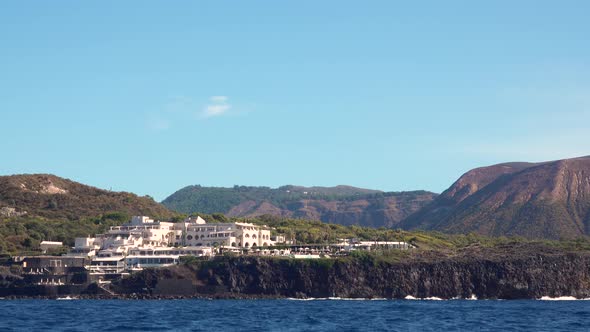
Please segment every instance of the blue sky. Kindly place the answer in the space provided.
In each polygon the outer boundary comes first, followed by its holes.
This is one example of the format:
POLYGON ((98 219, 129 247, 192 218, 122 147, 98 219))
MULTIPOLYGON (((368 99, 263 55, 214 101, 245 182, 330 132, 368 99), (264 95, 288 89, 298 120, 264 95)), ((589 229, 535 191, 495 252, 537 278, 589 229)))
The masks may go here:
POLYGON ((590 26, 588 1, 297 1, 216 1, 32 1, 0 2, 0 174, 51 173, 102 188, 148 194, 160 200, 185 185, 198 184, 215 186, 252 185, 277 186, 287 184, 328 186, 342 184, 392 191, 423 189, 440 192, 470 168, 502 162, 551 160, 590 154, 590 26))

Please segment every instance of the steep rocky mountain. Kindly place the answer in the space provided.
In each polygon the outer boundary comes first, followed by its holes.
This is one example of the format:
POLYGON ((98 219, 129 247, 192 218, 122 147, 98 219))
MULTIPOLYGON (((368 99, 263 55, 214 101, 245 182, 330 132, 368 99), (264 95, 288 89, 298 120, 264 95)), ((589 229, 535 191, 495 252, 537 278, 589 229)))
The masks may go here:
POLYGON ((590 234, 590 156, 542 163, 509 163, 474 169, 466 173, 449 188, 424 208, 410 216, 400 223, 401 227, 407 229, 422 229, 456 233, 476 232, 484 235, 497 236, 505 235, 532 238, 573 238, 590 234))
POLYGON ((236 186, 232 188, 224 188, 193 186, 188 186, 176 192, 162 202, 166 206, 173 210, 185 213, 223 213, 233 217, 253 217, 263 215, 272 215, 281 217, 320 220, 324 222, 348 225, 358 225, 374 227, 393 227, 402 219, 426 205, 434 198, 437 194, 421 191, 384 193, 380 191, 357 188, 348 186, 326 187, 311 187, 285 186, 278 188, 236 186))
POLYGON ((112 212, 122 212, 132 215, 141 214, 168 218, 175 214, 149 197, 142 197, 126 192, 112 192, 81 184, 70 180, 46 174, 0 176, 0 219, 10 217, 27 216, 75 220, 85 217, 93 217, 112 212))

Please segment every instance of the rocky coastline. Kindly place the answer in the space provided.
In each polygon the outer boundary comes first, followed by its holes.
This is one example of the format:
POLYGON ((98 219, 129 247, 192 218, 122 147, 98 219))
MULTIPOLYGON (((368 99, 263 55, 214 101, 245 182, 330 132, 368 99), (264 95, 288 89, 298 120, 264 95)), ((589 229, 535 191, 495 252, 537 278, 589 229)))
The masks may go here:
POLYGON ((389 299, 418 298, 436 298, 447 299, 466 298, 489 299, 537 299, 544 296, 590 298, 590 252, 582 250, 571 251, 537 244, 514 244, 489 248, 477 246, 454 251, 418 251, 392 257, 383 257, 370 255, 332 259, 301 260, 260 257, 223 257, 210 261, 192 262, 165 268, 144 270, 112 282, 106 290, 93 283, 84 288, 47 291, 40 292, 38 287, 19 284, 18 275, 1 276, 0 296, 7 298, 54 298, 70 295, 79 298, 104 299, 169 299, 192 298, 224 299, 317 298, 385 298, 389 299))

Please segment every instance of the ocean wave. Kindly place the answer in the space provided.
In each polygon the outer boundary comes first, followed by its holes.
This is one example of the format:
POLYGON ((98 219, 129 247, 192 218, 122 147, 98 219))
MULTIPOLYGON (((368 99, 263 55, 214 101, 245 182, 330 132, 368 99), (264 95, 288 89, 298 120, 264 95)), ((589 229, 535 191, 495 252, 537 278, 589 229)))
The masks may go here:
POLYGON ((423 300, 436 301, 440 301, 444 299, 437 297, 435 297, 417 298, 410 295, 409 295, 404 298, 406 300, 423 300))
POLYGON ((575 297, 571 296, 552 297, 549 296, 543 296, 537 300, 546 301, 573 301, 586 300, 590 300, 590 298, 587 298, 579 299, 575 297))
POLYGON ((332 297, 329 297, 325 298, 287 298, 287 300, 300 301, 316 301, 320 300, 325 301, 325 300, 336 301, 385 301, 389 299, 385 298, 352 298, 332 297))

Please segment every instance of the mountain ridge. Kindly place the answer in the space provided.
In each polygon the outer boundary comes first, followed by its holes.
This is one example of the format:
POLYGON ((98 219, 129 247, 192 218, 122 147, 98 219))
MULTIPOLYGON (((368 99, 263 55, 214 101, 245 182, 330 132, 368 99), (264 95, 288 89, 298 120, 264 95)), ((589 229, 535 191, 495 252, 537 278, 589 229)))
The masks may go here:
POLYGON ((95 217, 106 213, 119 212, 130 214, 143 214, 167 218, 174 216, 175 214, 149 197, 143 197, 127 192, 114 192, 87 185, 51 174, 17 174, 15 175, 0 176, 0 217, 25 216, 59 219, 78 220, 85 217, 95 217))
POLYGON ((401 228, 408 229, 421 229, 455 233, 466 233, 473 232, 490 236, 521 236, 531 238, 573 238, 590 234, 590 156, 537 163, 507 163, 473 169, 462 176, 448 189, 421 210, 409 216, 399 224, 401 228))
POLYGON ((281 217, 319 220, 329 223, 336 223, 346 225, 358 225, 374 227, 393 227, 406 216, 420 208, 432 199, 436 194, 424 191, 400 192, 385 192, 342 185, 333 187, 306 187, 289 185, 276 188, 243 186, 236 186, 232 188, 214 187, 205 187, 197 185, 182 188, 161 202, 170 209, 183 213, 223 213, 233 217, 254 217, 267 214, 281 217))

